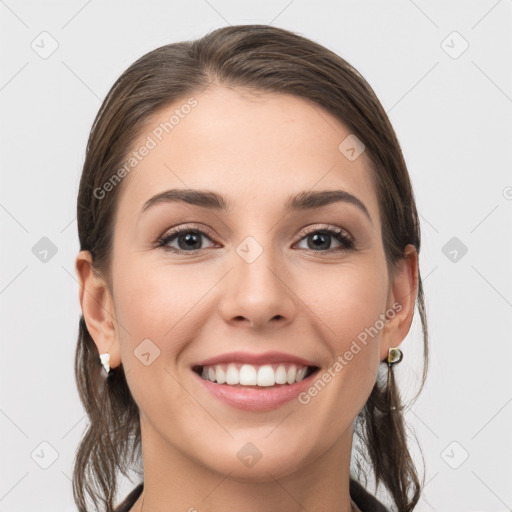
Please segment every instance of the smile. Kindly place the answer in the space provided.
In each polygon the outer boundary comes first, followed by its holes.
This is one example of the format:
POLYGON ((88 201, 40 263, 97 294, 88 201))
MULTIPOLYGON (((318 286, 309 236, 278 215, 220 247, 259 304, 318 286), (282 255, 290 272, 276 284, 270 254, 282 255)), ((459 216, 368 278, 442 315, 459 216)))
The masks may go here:
POLYGON ((320 371, 320 366, 311 361, 289 354, 275 352, 258 354, 243 352, 235 352, 214 357, 197 363, 191 367, 199 385, 199 392, 208 394, 222 403, 235 408, 251 412, 272 410, 283 406, 287 403, 298 398, 299 394, 309 387, 314 377, 320 371))
POLYGON ((241 387, 244 386, 271 387, 277 385, 290 385, 300 382, 313 373, 317 368, 313 366, 300 365, 293 363, 278 363, 258 365, 237 363, 224 364, 208 365, 195 367, 194 370, 205 380, 219 384, 241 387))

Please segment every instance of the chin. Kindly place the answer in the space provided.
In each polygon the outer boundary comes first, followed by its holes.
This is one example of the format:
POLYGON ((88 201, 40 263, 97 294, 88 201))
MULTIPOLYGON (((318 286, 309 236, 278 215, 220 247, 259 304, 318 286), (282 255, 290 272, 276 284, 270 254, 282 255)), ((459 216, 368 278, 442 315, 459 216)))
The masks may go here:
MULTIPOLYGON (((314 458, 312 452, 306 449, 303 444, 298 441, 287 445, 283 444, 281 440, 277 441, 270 441, 262 436, 259 440, 249 441, 237 441, 231 440, 226 444, 216 444, 221 449, 213 450, 209 449, 205 460, 205 452, 201 453, 201 463, 205 467, 224 476, 229 474, 229 478, 236 481, 249 483, 266 482, 285 477, 295 472, 303 465, 307 465, 310 458, 314 458)), ((319 455, 322 450, 318 449, 319 455)))

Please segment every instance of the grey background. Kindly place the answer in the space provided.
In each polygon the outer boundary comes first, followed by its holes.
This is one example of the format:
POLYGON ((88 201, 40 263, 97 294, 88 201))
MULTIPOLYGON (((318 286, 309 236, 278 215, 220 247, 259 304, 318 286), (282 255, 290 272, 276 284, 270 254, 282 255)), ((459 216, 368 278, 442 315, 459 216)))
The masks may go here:
MULTIPOLYGON (((2 245, 0 271, 1 343, 0 434, 0 511, 74 511, 70 480, 73 455, 87 421, 75 388, 73 362, 80 313, 74 259, 79 249, 75 216, 75 202, 88 132, 103 97, 119 74, 138 57, 159 45, 196 38, 225 24, 266 23, 296 31, 334 50, 355 66, 375 89, 398 135, 411 174, 422 221, 423 239, 421 266, 427 298, 431 346, 431 368, 425 389, 406 416, 421 445, 427 468, 425 492, 417 511, 503 511, 512 509, 512 400, 511 371, 512 283, 510 229, 512 206, 512 73, 511 0, 473 1, 293 1, 236 2, 232 0, 200 0, 187 2, 41 1, 0 1, 1 67, 0 85, 1 125, 1 166, 0 213, 2 245)), ((397 379, 407 397, 416 391, 421 358, 418 318, 403 344, 404 360, 397 368, 397 379)), ((414 455, 421 467, 421 456, 413 444, 414 455)), ((122 496, 134 486, 126 481, 122 496)))

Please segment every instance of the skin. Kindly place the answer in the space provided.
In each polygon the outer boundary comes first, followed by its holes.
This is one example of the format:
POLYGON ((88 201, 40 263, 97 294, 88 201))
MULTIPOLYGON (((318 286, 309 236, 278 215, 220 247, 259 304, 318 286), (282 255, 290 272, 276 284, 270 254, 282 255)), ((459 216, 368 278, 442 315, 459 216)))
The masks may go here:
MULTIPOLYGON (((337 148, 351 132, 328 112, 302 98, 281 94, 254 94, 244 90, 215 86, 194 96, 199 103, 124 179, 115 220, 111 273, 112 287, 91 269, 91 253, 81 251, 75 264, 81 287, 80 301, 86 324, 100 352, 111 352, 111 368, 123 363, 131 392, 140 410, 145 488, 144 511, 189 510, 192 506, 200 512, 327 511, 351 511, 348 484, 354 420, 372 391, 380 362, 387 358, 388 348, 400 345, 410 328, 416 299, 418 258, 413 246, 407 246, 404 259, 392 276, 388 271, 382 241, 379 207, 365 153, 351 162, 337 148), (263 412, 241 411, 217 400, 203 390, 190 368, 194 362, 237 349, 251 352, 284 351, 316 362, 324 372, 364 329, 369 327, 396 302, 402 307, 307 406, 294 400, 275 410, 263 412), (171 188, 209 189, 235 202, 232 212, 216 212, 183 203, 160 203, 139 216, 143 205, 153 195, 171 188), (354 204, 338 202, 314 210, 282 214, 285 198, 303 191, 341 189, 352 193, 366 205, 371 221, 354 204), (199 237, 203 247, 198 254, 177 254, 152 244, 172 227, 191 225, 213 235, 199 237), (323 251, 309 247, 305 226, 342 227, 355 239, 356 250, 336 251, 342 244, 331 235, 331 248, 323 251), (235 251, 248 235, 257 240, 264 252, 250 264, 235 251), (148 337, 161 353, 148 367, 133 354, 138 345, 148 337), (246 467, 236 454, 249 441, 263 454, 257 465, 246 467)), ((141 133, 137 149, 155 126, 166 120, 185 100, 161 110, 141 133)), ((131 510, 140 511, 141 498, 131 510)), ((179 249, 177 238, 169 244, 179 249)))

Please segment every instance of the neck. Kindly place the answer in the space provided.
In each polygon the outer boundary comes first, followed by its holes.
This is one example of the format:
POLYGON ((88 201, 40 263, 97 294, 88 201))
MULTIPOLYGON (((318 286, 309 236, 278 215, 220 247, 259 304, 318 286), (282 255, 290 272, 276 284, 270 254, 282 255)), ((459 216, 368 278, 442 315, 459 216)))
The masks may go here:
POLYGON ((147 427, 142 429, 142 445, 144 464, 144 491, 132 510, 139 512, 167 512, 169 508, 191 512, 240 512, 300 512, 306 511, 352 512, 349 490, 350 460, 352 441, 352 425, 334 443, 327 451, 299 468, 282 469, 283 465, 260 467, 260 471, 255 479, 240 478, 232 471, 216 471, 179 450, 179 446, 171 445, 154 432, 149 432, 147 427))

